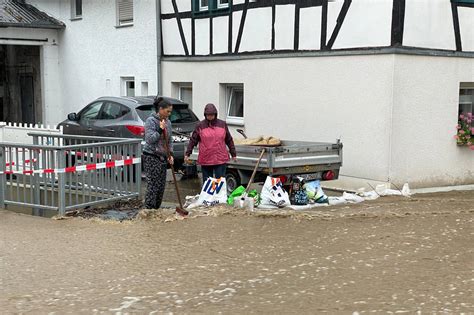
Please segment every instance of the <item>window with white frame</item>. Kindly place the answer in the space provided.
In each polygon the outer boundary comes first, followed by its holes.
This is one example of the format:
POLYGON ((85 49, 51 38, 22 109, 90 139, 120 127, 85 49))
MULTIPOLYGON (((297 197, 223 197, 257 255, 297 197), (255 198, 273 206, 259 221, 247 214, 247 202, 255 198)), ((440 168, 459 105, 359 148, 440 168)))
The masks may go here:
POLYGON ((82 0, 72 0, 70 1, 71 5, 71 19, 78 19, 82 17, 82 0))
POLYGON ((227 0, 217 0, 217 7, 220 8, 228 8, 229 6, 229 2, 231 1, 227 0))
POLYGON ((209 10, 209 0, 199 0, 199 11, 205 11, 209 10))
POLYGON ((461 83, 460 89, 459 106, 458 114, 459 116, 459 121, 464 120, 464 122, 470 125, 471 129, 471 133, 474 135, 472 132, 472 128, 474 128, 474 119, 472 116, 474 113, 474 83, 461 83))
POLYGON ((230 124, 239 125, 243 125, 244 121, 244 89, 243 84, 233 84, 231 85, 226 85, 226 121, 230 124))
POLYGON ((191 109, 192 107, 192 85, 190 84, 181 84, 180 86, 179 84, 178 97, 179 99, 185 103, 187 103, 191 109))
POLYGON ((136 95, 135 92, 135 81, 134 77, 121 77, 121 95, 124 96, 133 97, 136 95))
POLYGON ((171 92, 172 96, 173 97, 180 100, 189 105, 189 108, 192 108, 193 100, 193 95, 192 82, 172 82, 172 88, 171 92))
POLYGON ((204 11, 205 12, 212 15, 212 14, 217 13, 223 11, 221 10, 229 9, 231 5, 231 1, 229 0, 192 0, 192 2, 193 12, 202 15, 204 11))
POLYGON ((132 25, 134 20, 133 17, 133 0, 116 0, 117 14, 117 26, 130 25, 132 25))

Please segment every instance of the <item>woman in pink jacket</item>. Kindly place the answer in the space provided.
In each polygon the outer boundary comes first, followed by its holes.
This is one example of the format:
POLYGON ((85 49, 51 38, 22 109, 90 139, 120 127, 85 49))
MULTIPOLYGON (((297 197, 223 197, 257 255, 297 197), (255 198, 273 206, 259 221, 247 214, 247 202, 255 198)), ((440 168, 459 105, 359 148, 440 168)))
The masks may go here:
POLYGON ((210 177, 220 178, 225 176, 227 162, 230 160, 229 153, 236 162, 236 152, 233 140, 226 123, 224 121, 217 119, 217 108, 212 104, 207 104, 204 111, 205 119, 196 126, 191 138, 185 154, 185 161, 189 161, 189 157, 194 147, 199 144, 199 154, 197 163, 201 165, 204 183, 210 177))

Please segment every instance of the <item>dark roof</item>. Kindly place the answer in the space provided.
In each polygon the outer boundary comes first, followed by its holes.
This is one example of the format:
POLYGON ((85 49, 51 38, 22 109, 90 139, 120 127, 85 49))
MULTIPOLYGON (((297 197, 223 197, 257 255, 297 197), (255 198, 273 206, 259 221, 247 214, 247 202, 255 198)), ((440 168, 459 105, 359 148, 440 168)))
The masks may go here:
POLYGON ((39 10, 35 7, 20 0, 0 0, 0 27, 16 27, 39 28, 44 28, 61 29, 65 27, 64 23, 54 18, 39 10))

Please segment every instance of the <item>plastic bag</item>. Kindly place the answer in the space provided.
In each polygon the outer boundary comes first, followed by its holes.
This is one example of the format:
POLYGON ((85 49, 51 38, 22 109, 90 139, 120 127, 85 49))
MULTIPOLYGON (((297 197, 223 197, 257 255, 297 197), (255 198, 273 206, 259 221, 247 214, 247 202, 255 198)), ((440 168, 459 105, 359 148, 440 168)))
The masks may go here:
POLYGON ((366 200, 364 198, 359 196, 355 194, 344 192, 342 196, 342 198, 348 202, 349 203, 360 203, 366 200))
POLYGON ((273 178, 269 176, 266 179, 266 180, 262 189, 261 196, 261 206, 274 206, 282 208, 290 205, 290 202, 288 194, 284 189, 280 179, 278 178, 273 178))
POLYGON ((227 204, 232 206, 233 204, 234 206, 234 199, 241 196, 245 191, 245 187, 241 186, 239 186, 230 194, 227 200, 227 204))
POLYGON ((294 200, 292 204, 301 206, 308 205, 309 201, 308 195, 307 194, 305 190, 299 190, 295 192, 293 196, 293 200, 294 200))
MULTIPOLYGON (((227 200, 227 204, 232 206, 233 204, 234 206, 234 201, 235 199, 241 197, 244 193, 246 188, 242 186, 238 186, 229 196, 227 200)), ((247 197, 252 198, 254 201, 254 206, 257 207, 260 203, 261 199, 259 194, 256 189, 252 190, 248 193, 247 197)))
POLYGON ((227 189, 225 177, 223 177, 218 179, 214 178, 208 178, 204 184, 201 191, 198 201, 198 205, 211 206, 221 204, 225 204, 227 201, 227 189))
POLYGON ((187 196, 185 197, 185 201, 184 208, 192 209, 193 208, 198 206, 198 202, 200 195, 197 195, 193 196, 187 196))
POLYGON ((309 199, 305 189, 303 188, 304 186, 304 179, 301 177, 296 176, 292 178, 292 182, 290 190, 290 202, 292 205, 301 206, 307 205, 309 203, 309 199))
POLYGON ((253 198, 254 202, 254 207, 258 207, 260 205, 261 201, 261 195, 254 189, 249 192, 248 195, 249 198, 253 198))
POLYGON ((402 196, 409 197, 411 196, 411 192, 408 183, 405 183, 403 186, 401 191, 397 190, 389 189, 387 189, 385 185, 377 185, 375 189, 376 192, 381 196, 402 196))
POLYGON ((305 189, 309 199, 317 203, 329 203, 329 199, 328 198, 325 194, 321 187, 320 181, 318 180, 314 180, 316 181, 311 181, 307 183, 303 186, 305 189))

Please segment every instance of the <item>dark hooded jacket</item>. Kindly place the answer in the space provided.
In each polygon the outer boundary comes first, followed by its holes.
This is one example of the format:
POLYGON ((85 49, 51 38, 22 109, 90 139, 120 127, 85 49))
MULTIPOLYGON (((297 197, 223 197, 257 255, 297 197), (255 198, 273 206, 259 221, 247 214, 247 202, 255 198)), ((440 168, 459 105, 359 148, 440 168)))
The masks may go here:
POLYGON ((212 104, 207 104, 204 111, 204 115, 215 114, 216 118, 209 122, 206 118, 197 125, 191 137, 186 153, 187 157, 191 154, 194 147, 199 144, 199 149, 198 164, 203 165, 219 165, 227 163, 230 159, 229 152, 232 157, 236 157, 236 153, 233 139, 225 122, 217 118, 217 108, 212 104))

